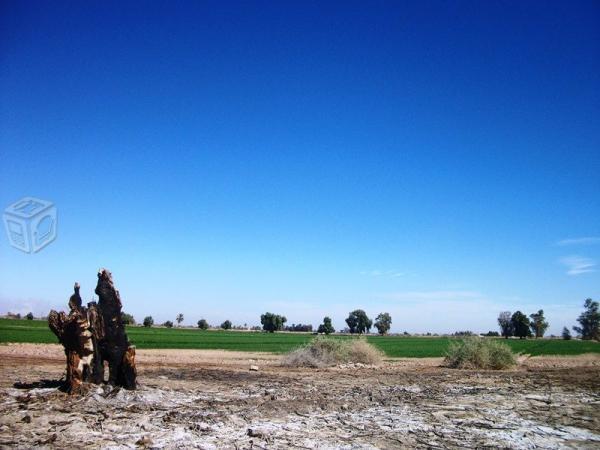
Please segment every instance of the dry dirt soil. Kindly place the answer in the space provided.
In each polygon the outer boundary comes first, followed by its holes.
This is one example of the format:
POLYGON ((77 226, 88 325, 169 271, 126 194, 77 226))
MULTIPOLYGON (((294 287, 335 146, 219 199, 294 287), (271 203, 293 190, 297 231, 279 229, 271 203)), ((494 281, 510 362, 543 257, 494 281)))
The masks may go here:
POLYGON ((419 359, 389 360, 379 368, 348 366, 326 369, 292 369, 281 367, 277 356, 271 355, 216 351, 139 350, 137 359, 139 387, 136 392, 91 385, 84 396, 72 397, 60 392, 57 382, 64 374, 64 354, 59 346, 20 344, 0 347, 0 447, 22 447, 72 448, 76 447, 129 448, 357 448, 600 448, 600 358, 597 354, 578 357, 538 357, 523 360, 517 369, 502 372, 453 370, 440 367, 442 359, 419 359))

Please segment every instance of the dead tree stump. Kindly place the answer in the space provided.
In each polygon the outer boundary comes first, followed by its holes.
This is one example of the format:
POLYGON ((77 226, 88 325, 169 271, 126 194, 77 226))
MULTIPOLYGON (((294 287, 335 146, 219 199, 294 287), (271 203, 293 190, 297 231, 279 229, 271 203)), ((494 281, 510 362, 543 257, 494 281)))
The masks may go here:
POLYGON ((102 361, 107 361, 109 366, 109 384, 122 386, 128 389, 135 389, 136 376, 135 359, 135 348, 129 344, 122 321, 121 312, 122 305, 119 292, 114 286, 111 273, 106 269, 101 269, 98 273, 98 282, 95 291, 99 298, 97 307, 100 311, 104 327, 102 338, 98 339, 99 354, 102 361))
POLYGON ((81 308, 81 298, 79 294, 80 285, 75 282, 74 289, 74 293, 70 298, 69 303, 70 311, 68 315, 63 312, 50 311, 48 320, 50 329, 56 334, 60 342, 64 348, 67 361, 66 386, 68 392, 80 393, 82 381, 90 381, 92 370, 92 360, 94 356, 94 351, 90 326, 85 308, 81 308))
POLYGON ((66 390, 73 394, 81 393, 82 382, 92 382, 98 384, 104 381, 104 360, 109 364, 109 384, 135 390, 136 384, 135 347, 129 344, 121 318, 121 302, 119 292, 114 287, 111 274, 107 269, 101 269, 98 274, 98 283, 95 291, 99 297, 99 302, 88 302, 88 308, 82 307, 82 301, 79 292, 79 284, 75 283, 74 292, 69 301, 70 313, 51 311, 48 316, 49 326, 64 347, 67 362, 66 375, 66 390))

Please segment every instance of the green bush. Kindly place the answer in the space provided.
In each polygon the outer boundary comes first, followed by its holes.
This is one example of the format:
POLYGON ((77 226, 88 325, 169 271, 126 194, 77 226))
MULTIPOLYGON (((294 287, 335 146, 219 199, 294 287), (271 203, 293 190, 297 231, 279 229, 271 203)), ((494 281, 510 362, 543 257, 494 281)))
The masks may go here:
POLYGON ((507 345, 500 341, 495 339, 484 339, 476 337, 470 337, 451 343, 446 353, 445 364, 449 367, 463 369, 486 369, 499 370, 509 368, 516 364, 516 359, 515 355, 507 345))
POLYGON ((123 312, 121 314, 121 320, 124 325, 134 325, 137 323, 136 322, 133 316, 130 314, 123 312))
POLYGON ((322 336, 318 336, 306 345, 293 351, 285 356, 283 360, 284 365, 296 367, 327 367, 336 365, 342 363, 359 363, 373 365, 381 364, 383 353, 364 339, 341 339, 322 336))

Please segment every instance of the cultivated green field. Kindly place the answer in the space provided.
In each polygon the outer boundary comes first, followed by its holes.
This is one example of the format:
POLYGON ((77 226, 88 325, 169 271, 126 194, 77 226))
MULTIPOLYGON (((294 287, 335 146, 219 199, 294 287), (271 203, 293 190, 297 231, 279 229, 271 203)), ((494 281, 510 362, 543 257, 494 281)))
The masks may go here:
MULTIPOLYGON (((148 349, 168 348, 177 349, 216 349, 284 353, 304 344, 314 337, 310 334, 296 333, 273 333, 230 331, 202 331, 198 329, 182 328, 148 328, 134 326, 126 328, 130 341, 139 348, 148 349)), ((388 357, 436 357, 443 356, 452 338, 434 337, 369 336, 367 340, 384 351, 388 357)), ((600 353, 600 343, 596 342, 573 340, 569 341, 544 339, 516 340, 511 339, 506 342, 516 351, 534 355, 574 355, 586 353, 600 353)), ((45 321, 0 319, 0 343, 15 342, 42 343, 57 343, 57 339, 49 329, 45 321)), ((348 336, 340 336, 339 339, 353 339, 348 336)))

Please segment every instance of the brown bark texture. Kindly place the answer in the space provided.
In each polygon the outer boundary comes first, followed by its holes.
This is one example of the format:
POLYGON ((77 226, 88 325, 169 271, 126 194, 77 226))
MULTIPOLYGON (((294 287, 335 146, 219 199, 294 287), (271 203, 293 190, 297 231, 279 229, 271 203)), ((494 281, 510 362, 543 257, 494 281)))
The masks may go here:
POLYGON ((69 301, 70 313, 51 311, 48 318, 49 326, 64 348, 67 362, 65 388, 71 394, 81 393, 84 381, 99 384, 104 382, 104 366, 106 361, 109 369, 108 383, 114 386, 119 386, 129 389, 136 389, 135 347, 129 343, 121 317, 122 304, 119 293, 115 288, 110 271, 106 269, 99 269, 98 280, 95 291, 99 298, 98 302, 89 302, 87 308, 82 306, 79 283, 75 283, 74 292, 69 301))

